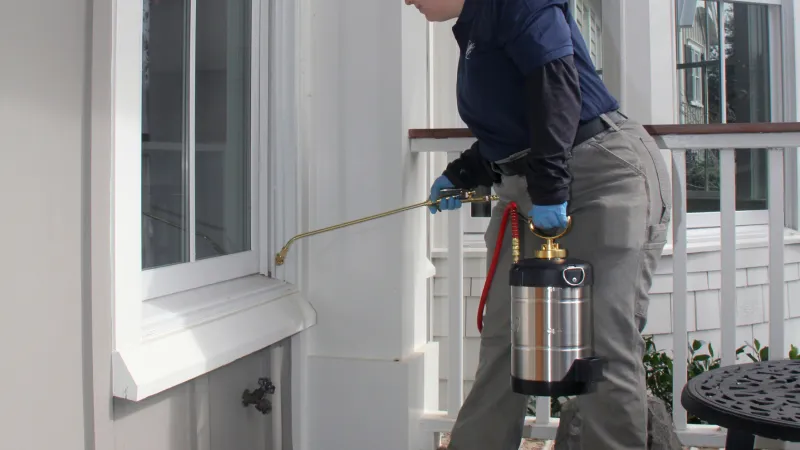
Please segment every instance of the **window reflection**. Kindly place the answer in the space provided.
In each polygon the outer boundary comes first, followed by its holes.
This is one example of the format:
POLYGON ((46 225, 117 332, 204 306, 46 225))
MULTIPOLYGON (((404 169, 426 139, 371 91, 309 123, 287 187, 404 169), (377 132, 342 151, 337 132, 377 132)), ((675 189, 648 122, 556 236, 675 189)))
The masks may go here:
MULTIPOLYGON (((697 1, 693 26, 677 29, 678 72, 679 92, 678 104, 680 124, 697 124, 765 122, 773 121, 773 99, 781 97, 770 84, 772 58, 781 58, 771 54, 769 39, 770 18, 768 5, 708 1, 697 1)), ((686 153, 687 212, 711 212, 720 210, 719 150, 691 150, 686 153)), ((766 209, 767 187, 767 153, 760 149, 741 149, 736 151, 736 210, 751 210, 766 209)))

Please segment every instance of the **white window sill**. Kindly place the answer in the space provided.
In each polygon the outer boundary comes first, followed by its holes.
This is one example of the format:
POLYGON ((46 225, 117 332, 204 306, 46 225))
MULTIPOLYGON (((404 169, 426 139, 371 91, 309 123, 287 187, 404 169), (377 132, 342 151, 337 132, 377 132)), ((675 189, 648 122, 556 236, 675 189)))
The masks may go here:
MULTIPOLYGON (((687 230, 687 254, 721 251, 720 238, 720 227, 711 227, 709 228, 697 228, 687 230)), ((767 225, 736 226, 736 249, 755 248, 765 248, 769 246, 768 234, 769 230, 767 225)), ((465 258, 486 258, 486 248, 482 234, 465 234, 463 252, 465 258)), ((786 228, 784 232, 784 245, 795 244, 800 244, 800 231, 786 228)), ((448 252, 446 248, 434 248, 431 253, 431 258, 447 258, 448 252)), ((661 256, 671 256, 673 252, 672 244, 668 243, 661 256)))
POLYGON ((295 285, 258 275, 246 277, 148 301, 143 304, 143 340, 135 347, 115 351, 112 356, 113 384, 112 390, 115 397, 138 401, 200 376, 298 333, 316 324, 316 312, 295 285))

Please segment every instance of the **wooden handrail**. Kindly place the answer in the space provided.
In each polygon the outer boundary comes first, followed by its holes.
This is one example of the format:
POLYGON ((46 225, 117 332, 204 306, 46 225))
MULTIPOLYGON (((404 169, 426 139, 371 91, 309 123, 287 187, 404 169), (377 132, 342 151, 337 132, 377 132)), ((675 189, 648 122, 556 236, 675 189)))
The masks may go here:
MULTIPOLYGON (((678 135, 702 135, 725 134, 748 134, 771 133, 800 133, 800 122, 774 122, 772 123, 745 123, 711 124, 675 125, 666 124, 660 125, 644 125, 647 132, 653 136, 678 135)), ((470 138, 474 137, 467 128, 436 128, 434 129, 409 129, 408 134, 410 139, 436 139, 459 138, 470 138)))

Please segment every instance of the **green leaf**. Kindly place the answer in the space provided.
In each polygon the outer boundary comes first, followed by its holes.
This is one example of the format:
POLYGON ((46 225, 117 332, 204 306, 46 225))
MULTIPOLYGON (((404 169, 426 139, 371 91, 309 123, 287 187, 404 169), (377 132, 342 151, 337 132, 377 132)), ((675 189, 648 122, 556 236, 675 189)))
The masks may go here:
POLYGON ((701 354, 694 357, 694 361, 703 362, 710 360, 710 355, 705 354, 701 354))
POLYGON ((799 352, 797 347, 796 346, 792 344, 790 347, 789 355, 789 359, 793 360, 800 359, 800 355, 798 355, 799 352))
POLYGON ((760 359, 761 361, 765 361, 769 360, 769 346, 762 348, 760 352, 759 353, 760 359))
POLYGON ((755 348, 757 351, 760 350, 760 342, 756 339, 754 339, 754 344, 755 348))
POLYGON ((714 351, 711 343, 709 341, 708 348, 710 356, 714 357, 714 351))
POLYGON ((694 340, 692 343, 691 349, 694 351, 696 351, 700 349, 702 347, 703 343, 703 342, 698 340, 694 340))
POLYGON ((752 361, 753 362, 759 362, 757 358, 752 355, 753 354, 748 353, 747 355, 752 361))

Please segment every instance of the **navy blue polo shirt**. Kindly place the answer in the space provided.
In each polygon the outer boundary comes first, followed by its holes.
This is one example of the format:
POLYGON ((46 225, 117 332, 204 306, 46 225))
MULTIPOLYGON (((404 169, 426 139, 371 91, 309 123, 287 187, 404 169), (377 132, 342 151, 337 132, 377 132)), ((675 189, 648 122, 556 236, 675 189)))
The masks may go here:
POLYGON ((562 57, 572 55, 579 75, 582 98, 581 124, 619 107, 617 100, 610 94, 597 74, 584 40, 577 25, 568 9, 568 0, 465 0, 462 12, 452 30, 460 48, 457 84, 457 102, 460 116, 479 141, 481 155, 490 162, 499 160, 531 147, 525 91, 525 79, 533 70, 562 57))

